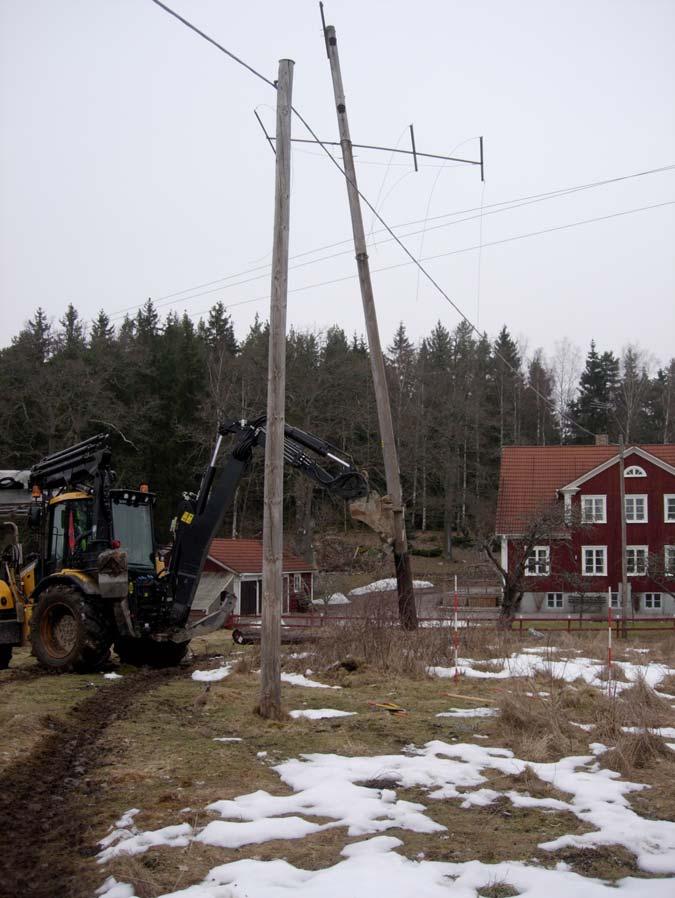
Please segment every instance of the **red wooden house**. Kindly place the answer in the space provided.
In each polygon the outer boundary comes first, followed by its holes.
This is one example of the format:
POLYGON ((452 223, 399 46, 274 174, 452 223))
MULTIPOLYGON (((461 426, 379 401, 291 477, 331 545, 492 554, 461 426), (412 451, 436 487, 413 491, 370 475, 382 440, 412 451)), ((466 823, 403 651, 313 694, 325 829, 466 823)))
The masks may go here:
POLYGON ((501 538, 501 565, 509 571, 522 553, 522 538, 529 524, 547 507, 557 507, 573 526, 550 533, 533 547, 526 564, 521 612, 574 613, 587 607, 591 611, 607 607, 610 589, 612 605, 621 607, 621 523, 620 476, 625 486, 626 550, 629 595, 628 606, 634 613, 659 616, 675 614, 675 481, 675 444, 626 447, 622 476, 617 445, 528 447, 505 447, 502 455, 496 525, 496 532, 501 538))
MULTIPOLYGON (((194 612, 204 612, 219 594, 226 589, 237 597, 234 614, 251 615, 259 614, 262 591, 262 541, 250 539, 217 539, 212 541, 204 571, 202 575, 193 607, 194 612)), ((311 601, 313 597, 315 568, 299 557, 284 550, 283 561, 284 591, 283 613, 297 611, 301 605, 311 601)))

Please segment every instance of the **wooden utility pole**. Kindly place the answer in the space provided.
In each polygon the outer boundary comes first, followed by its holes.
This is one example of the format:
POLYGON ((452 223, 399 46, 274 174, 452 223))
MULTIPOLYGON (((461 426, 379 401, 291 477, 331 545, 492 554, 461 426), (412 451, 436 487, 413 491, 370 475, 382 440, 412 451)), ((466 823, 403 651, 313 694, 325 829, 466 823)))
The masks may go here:
POLYGON ((359 195, 339 60, 334 26, 326 26, 325 31, 326 47, 331 69, 341 147, 346 179, 359 281, 363 305, 384 461, 387 489, 393 511, 394 554, 401 625, 407 629, 416 629, 417 621, 410 562, 407 545, 399 468, 386 375, 380 340, 359 195))
POLYGON ((261 689, 259 710, 263 717, 278 719, 282 716, 280 666, 281 621, 283 601, 283 457, 285 414, 285 368, 290 198, 291 134, 293 61, 282 58, 279 62, 277 91, 276 168, 268 370, 267 415, 265 450, 263 540, 261 655, 261 689))
POLYGON ((622 432, 619 437, 619 472, 621 539, 621 605, 622 609, 621 632, 622 637, 627 637, 628 599, 627 554, 627 539, 625 495, 624 456, 624 438, 622 432))

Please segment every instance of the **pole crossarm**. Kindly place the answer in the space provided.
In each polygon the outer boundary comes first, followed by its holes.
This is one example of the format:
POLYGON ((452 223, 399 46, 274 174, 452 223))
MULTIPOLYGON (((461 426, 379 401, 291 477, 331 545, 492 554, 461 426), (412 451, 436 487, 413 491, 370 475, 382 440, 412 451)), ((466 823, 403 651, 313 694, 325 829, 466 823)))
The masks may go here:
MULTIPOLYGON (((422 152, 418 150, 388 147, 377 145, 351 143, 352 148, 380 151, 391 153, 396 153, 421 158, 425 158, 462 163, 482 167, 483 161, 443 155, 422 152)), ((340 141, 317 140, 310 138, 292 138, 290 142, 295 143, 312 144, 328 146, 341 147, 340 141)), ((268 135, 264 128, 265 135, 268 140, 275 140, 274 136, 268 135)))

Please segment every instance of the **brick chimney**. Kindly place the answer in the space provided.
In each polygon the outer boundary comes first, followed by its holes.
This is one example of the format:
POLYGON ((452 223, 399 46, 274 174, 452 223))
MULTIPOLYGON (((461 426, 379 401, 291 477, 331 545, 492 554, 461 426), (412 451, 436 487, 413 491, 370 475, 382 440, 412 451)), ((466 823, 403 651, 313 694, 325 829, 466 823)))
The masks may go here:
POLYGON ((609 443, 608 434, 595 434, 595 446, 607 446, 609 443))

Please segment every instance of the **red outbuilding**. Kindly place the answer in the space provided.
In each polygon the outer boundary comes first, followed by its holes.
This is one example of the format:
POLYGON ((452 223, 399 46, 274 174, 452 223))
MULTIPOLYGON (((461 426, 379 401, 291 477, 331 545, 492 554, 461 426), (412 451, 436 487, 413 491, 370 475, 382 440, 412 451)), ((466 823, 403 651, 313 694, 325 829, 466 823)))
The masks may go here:
MULTIPOLYGON (((237 599, 233 614, 250 615, 259 614, 262 591, 262 541, 251 539, 217 539, 212 541, 204 571, 201 578, 193 608, 193 612, 204 612, 224 589, 233 593, 237 599)), ((313 598, 315 568, 300 557, 284 550, 283 561, 284 591, 283 613, 302 610, 313 598)))

